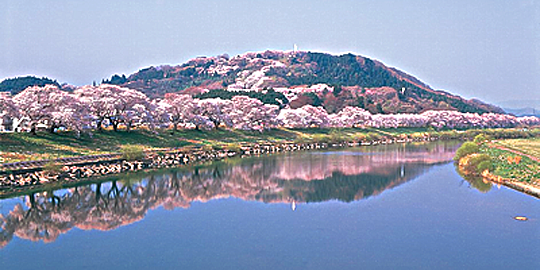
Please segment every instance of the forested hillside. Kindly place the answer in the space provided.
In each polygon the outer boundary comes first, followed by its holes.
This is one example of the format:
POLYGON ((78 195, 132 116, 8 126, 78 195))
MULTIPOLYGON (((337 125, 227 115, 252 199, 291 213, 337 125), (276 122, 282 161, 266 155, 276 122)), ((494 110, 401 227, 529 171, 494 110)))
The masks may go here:
MULTIPOLYGON (((266 104, 273 104, 282 107, 299 108, 305 105, 321 106, 329 113, 336 113, 348 106, 363 108, 373 114, 420 113, 430 110, 455 110, 461 112, 484 113, 488 112, 505 113, 501 108, 474 99, 468 100, 441 90, 435 90, 415 77, 395 68, 389 67, 375 60, 353 54, 333 55, 325 53, 297 51, 293 52, 273 51, 247 53, 231 57, 226 54, 214 57, 199 57, 188 61, 181 65, 148 67, 128 76, 115 74, 109 79, 105 79, 100 83, 117 85, 141 91, 151 98, 162 98, 168 93, 176 93, 189 94, 201 99, 214 98, 230 99, 235 96, 244 95, 257 99, 266 104)), ((41 86, 52 84, 61 88, 56 80, 27 76, 11 79, 7 79, 0 83, 0 91, 8 91, 15 95, 30 86, 41 86)))
MULTIPOLYGON (((267 51, 258 53, 248 53, 230 58, 227 54, 214 57, 199 57, 177 66, 161 66, 144 68, 129 76, 117 75, 103 82, 137 89, 152 97, 162 97, 165 93, 180 92, 196 95, 212 90, 249 91, 261 92, 270 89, 285 94, 293 107, 299 107, 307 104, 324 107, 330 112, 338 111, 346 106, 355 106, 364 108, 374 113, 417 113, 432 109, 457 110, 461 112, 474 112, 479 113, 492 112, 503 113, 500 108, 474 100, 467 100, 443 91, 434 90, 413 76, 394 68, 388 67, 378 61, 352 54, 336 55, 314 52, 296 52, 267 51)), ((232 94, 222 91, 223 98, 232 94)), ((217 92, 213 92, 212 97, 216 97, 217 92)))
POLYGON ((60 87, 60 84, 55 80, 50 79, 45 77, 39 78, 32 76, 27 76, 23 77, 18 77, 14 78, 6 79, 0 83, 0 92, 9 92, 13 95, 15 95, 27 88, 31 86, 44 86, 50 84, 60 87))

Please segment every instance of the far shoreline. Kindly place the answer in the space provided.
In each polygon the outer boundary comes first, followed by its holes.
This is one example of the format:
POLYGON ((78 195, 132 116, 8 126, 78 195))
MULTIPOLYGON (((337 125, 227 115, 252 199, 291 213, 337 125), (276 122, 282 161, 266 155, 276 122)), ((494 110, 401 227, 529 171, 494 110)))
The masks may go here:
MULTIPOLYGON (((401 143, 429 142, 451 140, 469 140, 478 134, 489 132, 507 137, 532 136, 536 137, 540 134, 540 130, 536 129, 530 133, 525 133, 520 129, 467 130, 458 132, 454 130, 443 131, 421 130, 413 131, 399 128, 392 131, 369 129, 369 131, 360 129, 341 130, 337 132, 326 130, 311 130, 308 136, 305 131, 287 130, 296 137, 278 141, 238 141, 222 145, 216 145, 212 143, 195 146, 191 145, 179 148, 157 149, 145 150, 140 157, 131 158, 119 153, 106 154, 92 157, 87 161, 83 155, 79 161, 76 157, 42 161, 20 162, 14 164, 23 166, 18 167, 13 164, 0 164, 0 190, 2 197, 7 196, 11 193, 18 193, 31 187, 46 187, 53 184, 84 182, 91 178, 98 178, 120 174, 197 164, 234 157, 272 154, 276 153, 322 149, 333 147, 349 147, 401 143)), ((212 132, 207 132, 204 136, 208 136, 212 132)))

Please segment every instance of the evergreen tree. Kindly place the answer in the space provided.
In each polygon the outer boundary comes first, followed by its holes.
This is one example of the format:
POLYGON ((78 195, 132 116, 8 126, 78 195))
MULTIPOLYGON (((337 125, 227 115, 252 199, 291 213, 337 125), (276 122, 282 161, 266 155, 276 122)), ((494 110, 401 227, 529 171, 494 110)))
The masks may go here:
POLYGON ((12 95, 15 95, 27 88, 33 86, 37 86, 54 85, 61 89, 60 84, 55 80, 50 79, 46 77, 39 78, 32 76, 27 76, 25 77, 18 77, 4 80, 0 84, 0 92, 11 92, 12 95))

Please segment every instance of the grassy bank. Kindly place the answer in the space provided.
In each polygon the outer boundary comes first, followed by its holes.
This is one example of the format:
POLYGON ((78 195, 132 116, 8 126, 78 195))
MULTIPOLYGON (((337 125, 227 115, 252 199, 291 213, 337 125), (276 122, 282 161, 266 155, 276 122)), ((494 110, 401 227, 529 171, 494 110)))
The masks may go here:
POLYGON ((493 163, 493 169, 491 172, 495 175, 506 179, 510 179, 516 181, 520 181, 540 185, 540 138, 531 138, 527 139, 516 139, 502 140, 491 143, 484 144, 481 148, 481 150, 490 156, 493 163))
POLYGON ((79 139, 73 133, 69 132, 54 134, 44 132, 33 135, 26 133, 0 133, 0 163, 34 160, 51 159, 87 155, 105 154, 119 152, 128 145, 137 145, 141 148, 147 150, 196 146, 219 148, 226 147, 237 147, 242 143, 269 142, 335 142, 352 141, 357 142, 374 141, 386 138, 397 138, 419 140, 427 138, 446 139, 463 139, 472 138, 480 133, 486 133, 494 137, 508 137, 512 138, 523 137, 534 137, 540 135, 540 129, 526 131, 514 129, 464 130, 465 131, 449 130, 436 131, 429 128, 365 129, 350 128, 342 129, 313 129, 280 129, 270 130, 263 133, 223 129, 211 131, 181 130, 172 134, 169 130, 157 131, 136 130, 131 132, 123 131, 116 132, 112 131, 95 132, 91 135, 83 133, 79 139))
POLYGON ((517 139, 490 140, 490 138, 483 135, 478 135, 473 142, 466 142, 457 150, 455 159, 458 163, 459 171, 462 176, 474 186, 484 192, 489 190, 491 186, 485 179, 498 183, 502 183, 513 188, 524 191, 531 194, 537 194, 540 189, 540 137, 517 139))

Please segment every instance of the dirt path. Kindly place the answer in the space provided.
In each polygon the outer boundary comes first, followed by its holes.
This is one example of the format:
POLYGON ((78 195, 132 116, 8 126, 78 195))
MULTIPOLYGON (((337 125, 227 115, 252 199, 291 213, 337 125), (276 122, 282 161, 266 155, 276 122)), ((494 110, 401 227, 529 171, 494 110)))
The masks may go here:
POLYGON ((540 159, 536 157, 519 151, 512 149, 499 145, 490 144, 488 145, 490 148, 494 148, 499 149, 505 151, 512 152, 512 153, 527 157, 537 162, 540 162, 540 159))

